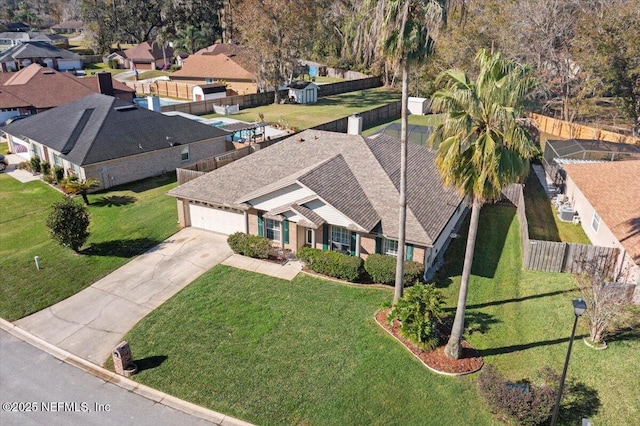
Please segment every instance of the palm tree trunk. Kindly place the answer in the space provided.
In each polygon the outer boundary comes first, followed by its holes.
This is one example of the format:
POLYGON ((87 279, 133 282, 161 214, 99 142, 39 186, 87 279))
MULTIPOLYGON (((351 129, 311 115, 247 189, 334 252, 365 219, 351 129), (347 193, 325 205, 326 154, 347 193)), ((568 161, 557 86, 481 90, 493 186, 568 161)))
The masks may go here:
POLYGON ((468 286, 472 265, 476 238, 479 221, 479 216, 482 204, 478 197, 474 197, 466 247, 465 256, 455 318, 453 324, 450 338, 445 348, 445 354, 450 358, 455 359, 459 359, 462 354, 461 341, 464 329, 464 324, 468 286))
POLYGON ((395 305, 402 296, 404 287, 403 279, 404 275, 405 241, 406 215, 406 202, 407 148, 408 106, 409 65, 405 58, 402 68, 402 84, 401 131, 400 136, 401 154, 399 211, 398 245, 396 265, 395 287, 393 303, 395 305))

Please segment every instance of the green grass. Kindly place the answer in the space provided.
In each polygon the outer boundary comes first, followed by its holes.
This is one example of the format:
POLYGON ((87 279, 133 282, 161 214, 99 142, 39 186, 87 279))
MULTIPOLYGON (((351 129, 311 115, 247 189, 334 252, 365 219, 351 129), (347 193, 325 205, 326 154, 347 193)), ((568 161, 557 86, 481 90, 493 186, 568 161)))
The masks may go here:
POLYGON ((0 153, 4 155, 7 152, 8 148, 8 142, 0 142, 0 153))
MULTIPOLYGON (((147 79, 154 78, 162 76, 166 76, 170 73, 166 71, 156 70, 150 70, 148 71, 140 72, 138 76, 138 80, 142 80, 147 79)), ((131 76, 126 78, 128 79, 126 80, 131 80, 131 81, 135 80, 135 76, 131 76)))
MULTIPOLYGON (((383 302, 391 299, 391 291, 341 285, 302 275, 290 282, 218 265, 145 318, 126 337, 142 370, 134 379, 187 400, 261 425, 300 424, 308 425, 385 424, 422 425, 494 423, 476 392, 476 377, 449 378, 431 373, 373 323, 373 315, 383 302)), ((558 372, 562 369, 572 322, 571 299, 576 297, 573 277, 569 275, 523 271, 515 208, 490 205, 483 208, 467 308, 468 340, 481 351, 486 362, 496 365, 511 381, 534 377, 534 373, 548 364, 558 372)), ((568 395, 561 412, 561 424, 579 424, 581 416, 593 418, 595 424, 632 424, 639 414, 637 377, 632 374, 637 362, 634 356, 640 349, 637 331, 610 340, 607 351, 595 351, 576 341, 569 371, 570 387, 583 401, 572 406, 568 395), (596 396, 600 409, 594 410, 596 396)), ((437 284, 446 293, 451 316, 457 296, 464 246, 464 238, 455 240, 446 256, 448 260, 437 284)), ((578 334, 585 335, 582 320, 578 334)), ((632 324, 640 325, 638 314, 632 324)))
POLYGON ((98 62, 96 63, 89 63, 85 64, 84 70, 87 76, 100 72, 108 72, 112 74, 112 75, 116 75, 125 71, 129 71, 126 69, 113 69, 109 67, 109 65, 102 62, 98 62))
POLYGON ((51 205, 64 197, 61 193, 40 181, 21 183, 5 174, 0 174, 0 222, 3 231, 0 246, 0 316, 11 321, 40 310, 68 297, 87 287, 105 275, 129 261, 132 257, 177 232, 175 201, 164 194, 175 185, 175 175, 149 179, 120 187, 108 192, 89 195, 91 220, 89 240, 79 255, 59 246, 49 237, 45 222, 51 205), (42 270, 35 269, 34 256, 41 257, 42 270))
POLYGON ((559 219, 557 210, 552 205, 549 199, 535 174, 531 172, 528 177, 524 189, 524 194, 529 234, 529 238, 534 239, 548 241, 557 241, 573 243, 591 244, 580 224, 574 224, 570 222, 564 222, 559 219))
MULTIPOLYGON (((299 104, 290 104, 270 105, 244 109, 238 114, 233 115, 234 119, 250 122, 260 121, 259 114, 263 113, 265 122, 278 123, 286 127, 302 130, 380 106, 399 100, 401 96, 398 92, 383 88, 378 88, 346 93, 328 97, 320 98, 316 104, 303 105, 299 104)), ((211 114, 203 116, 207 118, 222 116, 217 114, 211 114)))
MULTIPOLYGON (((442 114, 429 114, 427 115, 409 115, 408 118, 409 125, 430 126, 436 126, 441 123, 442 118, 442 114)), ((373 127, 363 131, 363 136, 369 136, 382 129, 392 123, 399 123, 402 121, 399 119, 394 119, 385 122, 373 127)))

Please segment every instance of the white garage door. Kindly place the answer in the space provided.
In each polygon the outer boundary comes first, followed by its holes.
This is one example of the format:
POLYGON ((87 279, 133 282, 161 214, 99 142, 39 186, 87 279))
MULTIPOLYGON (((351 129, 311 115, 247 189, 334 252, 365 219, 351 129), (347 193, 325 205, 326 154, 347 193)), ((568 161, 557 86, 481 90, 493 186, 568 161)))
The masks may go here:
POLYGON ((228 210, 224 210, 211 207, 207 207, 198 205, 190 204, 189 207, 191 223, 192 227, 209 230, 227 235, 237 232, 245 232, 245 221, 244 214, 228 210))

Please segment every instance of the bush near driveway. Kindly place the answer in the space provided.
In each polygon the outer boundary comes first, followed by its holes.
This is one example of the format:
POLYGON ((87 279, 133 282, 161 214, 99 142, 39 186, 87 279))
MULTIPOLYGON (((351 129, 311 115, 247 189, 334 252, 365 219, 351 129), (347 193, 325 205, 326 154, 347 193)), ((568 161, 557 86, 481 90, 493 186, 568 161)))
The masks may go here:
POLYGON ((241 232, 237 232, 230 235, 227 240, 230 247, 235 253, 254 258, 267 259, 268 257, 271 246, 270 242, 267 238, 248 234, 241 232))
POLYGON ((0 235, 0 317, 12 321, 52 305, 78 292, 127 262, 134 256, 174 234, 178 230, 175 200, 165 195, 168 190, 175 186, 175 175, 152 178, 126 185, 108 191, 88 195, 92 205, 88 207, 91 216, 90 235, 84 248, 79 255, 56 244, 49 236, 45 221, 51 205, 65 197, 59 192, 41 181, 21 183, 9 176, 0 174, 0 223, 2 231, 0 235), (40 256, 42 269, 37 271, 34 262, 34 256, 40 256))

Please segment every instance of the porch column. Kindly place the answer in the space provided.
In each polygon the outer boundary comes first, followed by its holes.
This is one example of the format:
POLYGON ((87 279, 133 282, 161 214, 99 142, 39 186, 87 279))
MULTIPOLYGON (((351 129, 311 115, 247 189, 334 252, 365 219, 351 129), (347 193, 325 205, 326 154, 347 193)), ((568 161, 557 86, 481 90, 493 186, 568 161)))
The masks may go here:
POLYGON ((360 257, 361 253, 361 235, 360 233, 356 233, 356 238, 355 255, 356 257, 360 257))
POLYGON ((282 220, 280 223, 279 221, 280 235, 280 246, 283 251, 285 247, 284 238, 284 228, 282 220))
POLYGON ((246 210, 244 210, 244 232, 245 234, 249 234, 249 220, 248 211, 246 210))
POLYGON ((311 237, 312 235, 311 242, 311 247, 315 249, 316 247, 316 229, 308 228, 312 230, 311 237))

